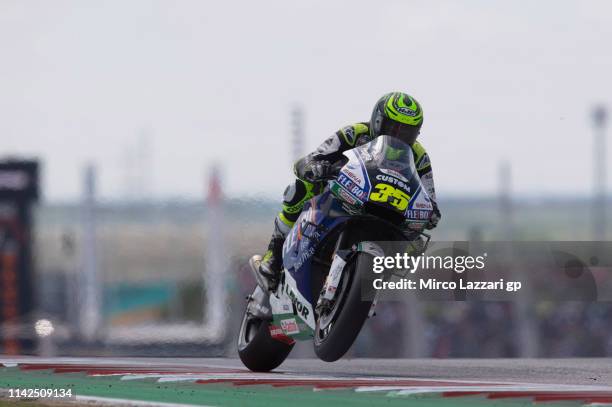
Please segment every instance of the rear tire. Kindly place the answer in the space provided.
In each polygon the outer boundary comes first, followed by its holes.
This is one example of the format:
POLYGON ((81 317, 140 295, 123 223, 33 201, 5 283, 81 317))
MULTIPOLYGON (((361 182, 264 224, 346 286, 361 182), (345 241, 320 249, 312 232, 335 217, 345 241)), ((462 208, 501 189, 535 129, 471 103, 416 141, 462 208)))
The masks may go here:
POLYGON ((373 256, 363 252, 358 252, 343 275, 342 279, 348 278, 347 283, 341 282, 342 290, 339 294, 337 309, 333 318, 328 332, 326 333, 320 328, 321 319, 318 317, 314 335, 314 351, 320 359, 327 362, 332 362, 341 358, 350 348, 361 330, 368 315, 373 302, 373 288, 371 284, 372 276, 373 256), (365 286, 368 291, 363 293, 368 300, 362 300, 362 283, 370 285, 365 286))
POLYGON ((245 312, 240 330, 238 342, 238 354, 243 364, 250 370, 256 372, 268 372, 276 368, 287 358, 295 343, 290 344, 282 342, 271 337, 269 329, 269 321, 250 316, 245 312))

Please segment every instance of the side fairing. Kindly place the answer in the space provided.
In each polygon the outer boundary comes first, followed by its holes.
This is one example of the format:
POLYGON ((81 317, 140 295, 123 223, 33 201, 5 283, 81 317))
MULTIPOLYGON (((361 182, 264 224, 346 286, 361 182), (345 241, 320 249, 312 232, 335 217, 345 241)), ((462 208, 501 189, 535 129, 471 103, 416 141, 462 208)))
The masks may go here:
POLYGON ((432 201, 423 187, 421 184, 415 193, 411 198, 409 206, 405 213, 406 219, 411 222, 417 224, 421 223, 424 226, 429 220, 433 211, 432 201))
POLYGON ((334 197, 327 191, 315 197, 306 203, 304 209, 286 238, 283 248, 283 266, 295 282, 296 288, 302 297, 312 304, 313 300, 312 296, 311 283, 312 259, 318 249, 319 244, 333 228, 346 220, 350 216, 343 211, 338 201, 334 197))

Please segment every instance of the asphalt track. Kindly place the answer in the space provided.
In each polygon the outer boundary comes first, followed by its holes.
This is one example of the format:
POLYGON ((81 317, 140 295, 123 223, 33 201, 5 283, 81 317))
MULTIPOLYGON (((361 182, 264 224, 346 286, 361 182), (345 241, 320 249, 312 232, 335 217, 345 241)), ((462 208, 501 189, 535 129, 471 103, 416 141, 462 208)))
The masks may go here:
POLYGON ((70 402, 80 404, 92 402, 131 405, 185 405, 190 404, 228 406, 248 405, 279 406, 289 403, 295 406, 318 404, 432 406, 492 405, 503 406, 530 405, 534 402, 547 401, 546 405, 612 405, 612 359, 606 359, 394 359, 347 359, 332 363, 309 359, 289 359, 275 373, 250 373, 235 359, 155 358, 64 358, 0 357, 0 388, 45 387, 52 383, 57 387, 71 386, 79 398, 70 402))

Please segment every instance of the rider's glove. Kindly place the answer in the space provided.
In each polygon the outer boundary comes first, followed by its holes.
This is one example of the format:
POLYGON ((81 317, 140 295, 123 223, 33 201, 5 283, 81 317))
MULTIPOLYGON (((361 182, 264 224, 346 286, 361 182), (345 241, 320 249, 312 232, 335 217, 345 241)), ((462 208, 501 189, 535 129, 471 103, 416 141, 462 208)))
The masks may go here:
POLYGON ((332 166, 330 162, 325 160, 314 160, 309 162, 304 170, 304 177, 307 181, 312 182, 318 182, 323 180, 327 178, 331 173, 332 166))
POLYGON ((441 213, 439 209, 437 204, 434 202, 432 202, 433 206, 433 211, 428 223, 425 228, 430 230, 436 227, 438 223, 441 218, 441 213))

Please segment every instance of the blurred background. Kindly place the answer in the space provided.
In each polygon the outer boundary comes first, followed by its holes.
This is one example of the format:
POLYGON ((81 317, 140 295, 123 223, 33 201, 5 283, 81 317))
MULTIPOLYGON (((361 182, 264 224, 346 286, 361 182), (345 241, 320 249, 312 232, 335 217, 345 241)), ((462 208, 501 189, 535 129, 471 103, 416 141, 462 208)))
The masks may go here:
MULTIPOLYGON (((236 356, 234 341, 245 299, 255 283, 245 265, 250 255, 264 251, 287 183, 292 180, 292 163, 342 126, 368 119, 376 99, 394 89, 413 94, 424 106, 425 122, 420 139, 431 156, 442 219, 433 240, 608 240, 611 236, 610 201, 608 107, 612 105, 612 52, 612 4, 605 0, 485 1, 310 1, 301 5, 279 1, 32 1, 0 0, 0 291, 0 354, 236 356)), ((354 357, 536 357, 612 355, 612 305, 602 302, 537 302, 526 308, 513 303, 437 302, 415 304, 406 302, 382 302, 350 353, 354 357)), ((297 345, 293 356, 312 356, 309 342, 297 345)))

